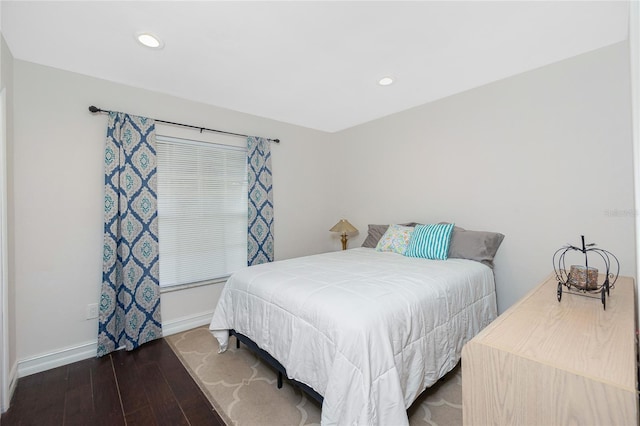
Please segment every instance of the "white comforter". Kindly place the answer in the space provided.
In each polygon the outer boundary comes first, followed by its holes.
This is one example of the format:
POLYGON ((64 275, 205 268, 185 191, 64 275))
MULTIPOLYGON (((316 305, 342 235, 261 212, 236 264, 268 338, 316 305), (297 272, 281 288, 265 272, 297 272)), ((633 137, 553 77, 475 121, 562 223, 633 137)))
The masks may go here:
POLYGON ((408 425, 406 410, 421 392, 453 368, 460 358, 462 346, 497 316, 493 272, 489 267, 474 261, 459 259, 440 261, 412 258, 366 248, 365 247, 293 259, 255 266, 237 272, 227 281, 209 327, 220 344, 221 352, 227 349, 229 328, 249 337, 284 366, 290 378, 306 383, 323 396, 321 424, 408 425))

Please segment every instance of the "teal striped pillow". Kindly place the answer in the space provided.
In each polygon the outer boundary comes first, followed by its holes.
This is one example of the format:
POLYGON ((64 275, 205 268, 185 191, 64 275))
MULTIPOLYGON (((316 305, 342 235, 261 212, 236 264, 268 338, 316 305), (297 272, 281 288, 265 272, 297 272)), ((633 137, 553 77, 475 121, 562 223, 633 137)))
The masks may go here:
POLYGON ((454 226, 453 222, 445 224, 437 224, 417 225, 414 230, 413 234, 404 255, 409 257, 413 257, 442 260, 446 260, 448 256, 448 252, 452 233, 454 226))

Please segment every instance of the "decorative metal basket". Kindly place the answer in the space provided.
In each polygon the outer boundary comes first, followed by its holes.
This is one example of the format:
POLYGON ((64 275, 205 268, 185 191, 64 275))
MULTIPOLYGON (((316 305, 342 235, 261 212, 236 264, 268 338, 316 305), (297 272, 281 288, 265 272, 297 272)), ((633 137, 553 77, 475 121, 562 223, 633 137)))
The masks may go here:
POLYGON ((619 263, 617 258, 609 251, 603 249, 595 248, 596 244, 585 244, 585 237, 581 236, 582 248, 570 245, 565 246, 559 249, 554 253, 553 260, 554 272, 558 281, 557 294, 557 298, 560 303, 564 286, 568 292, 585 296, 600 298, 603 305, 603 309, 606 309, 606 297, 614 286, 619 274, 619 263), (567 254, 577 252, 584 254, 584 265, 572 265, 567 269, 565 258, 567 254), (602 264, 604 268, 602 273, 595 267, 589 265, 589 254, 596 258, 597 263, 602 264), (611 269, 612 265, 612 261, 614 261, 614 270, 611 269), (599 296, 593 296, 599 294, 599 296))

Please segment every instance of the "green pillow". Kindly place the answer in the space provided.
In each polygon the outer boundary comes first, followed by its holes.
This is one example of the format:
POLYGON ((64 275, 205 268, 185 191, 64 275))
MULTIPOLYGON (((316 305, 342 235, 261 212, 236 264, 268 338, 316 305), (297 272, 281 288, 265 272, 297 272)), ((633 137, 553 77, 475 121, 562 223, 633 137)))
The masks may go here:
POLYGON ((414 231, 408 246, 404 254, 405 256, 440 260, 446 260, 448 256, 449 247, 454 224, 437 224, 417 225, 414 231))

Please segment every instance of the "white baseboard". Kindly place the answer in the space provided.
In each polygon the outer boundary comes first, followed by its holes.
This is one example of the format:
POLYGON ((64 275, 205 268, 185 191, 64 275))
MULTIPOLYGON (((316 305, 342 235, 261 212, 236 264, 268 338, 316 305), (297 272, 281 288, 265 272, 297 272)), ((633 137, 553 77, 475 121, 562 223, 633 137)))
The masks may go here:
POLYGON ((204 312, 166 322, 163 322, 162 328, 163 336, 167 336, 202 326, 210 324, 213 314, 213 310, 204 312))
MULTIPOLYGON (((32 357, 19 361, 17 365, 17 377, 15 366, 12 370, 11 383, 10 388, 14 388, 18 377, 22 377, 93 357, 97 355, 97 341, 91 341, 83 344, 54 351, 50 353, 32 357)), ((213 310, 180 318, 163 323, 162 328, 163 336, 167 336, 209 324, 213 314, 213 310)))
POLYGON ((50 353, 36 356, 25 359, 18 362, 18 377, 22 377, 51 369, 96 356, 97 352, 97 341, 93 341, 71 347, 64 348, 50 353))

